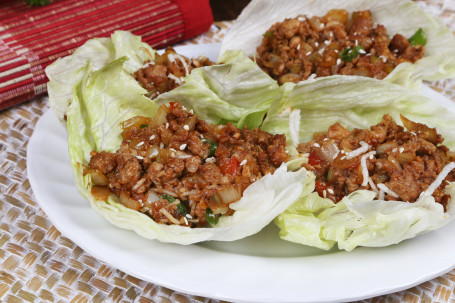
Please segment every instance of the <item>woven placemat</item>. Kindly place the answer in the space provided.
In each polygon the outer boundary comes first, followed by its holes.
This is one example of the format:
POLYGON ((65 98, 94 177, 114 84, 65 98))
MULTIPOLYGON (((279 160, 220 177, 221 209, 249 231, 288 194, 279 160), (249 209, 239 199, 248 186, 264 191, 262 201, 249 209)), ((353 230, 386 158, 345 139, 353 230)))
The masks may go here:
MULTIPOLYGON (((185 294, 138 279, 92 257, 70 240, 60 234, 37 204, 27 178, 26 165, 26 147, 38 120, 48 108, 46 96, 0 112, 0 261, 0 302, 138 302, 142 303, 157 302, 224 302, 185 294)), ((455 270, 451 272, 407 290, 370 299, 360 302, 454 302, 455 270)), ((427 10, 443 18, 455 33, 455 8, 452 0, 448 1, 427 0, 418 2, 427 10)), ((230 23, 223 22, 214 24, 208 33, 186 43, 206 43, 219 42, 230 23)), ((455 101, 455 80, 430 83, 433 88, 455 101)))

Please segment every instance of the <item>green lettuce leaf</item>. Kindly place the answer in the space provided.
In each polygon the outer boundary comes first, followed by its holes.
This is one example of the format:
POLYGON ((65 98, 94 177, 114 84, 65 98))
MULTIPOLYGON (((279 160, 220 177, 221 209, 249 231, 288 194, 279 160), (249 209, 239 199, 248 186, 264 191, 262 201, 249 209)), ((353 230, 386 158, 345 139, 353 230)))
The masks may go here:
POLYGON ((185 79, 185 84, 153 100, 158 104, 168 103, 176 100, 189 109, 193 109, 200 118, 214 124, 230 121, 240 128, 246 126, 251 129, 259 127, 275 96, 279 92, 277 83, 265 73, 241 51, 228 51, 217 60, 222 64, 194 69, 185 79))
POLYGON ((124 67, 128 72, 132 73, 143 65, 143 62, 149 58, 149 54, 154 55, 155 51, 151 49, 149 45, 141 42, 140 37, 125 31, 117 31, 112 34, 110 38, 97 38, 91 39, 77 49, 72 55, 60 58, 46 68, 45 72, 49 80, 47 85, 49 97, 49 103, 52 110, 59 120, 63 122, 69 104, 72 98, 73 87, 80 82, 84 74, 84 68, 89 61, 94 71, 100 69, 116 59, 125 56, 130 59, 125 61, 124 67))
POLYGON ((393 0, 371 1, 357 0, 325 0, 311 1, 289 0, 254 0, 244 9, 225 36, 222 43, 220 53, 233 49, 242 49, 247 55, 252 56, 256 53, 256 49, 261 43, 263 35, 275 22, 280 22, 287 18, 294 18, 300 15, 310 15, 323 16, 331 9, 345 9, 350 12, 362 10, 371 10, 375 22, 385 26, 390 36, 399 33, 408 38, 412 36, 421 27, 427 38, 426 51, 424 57, 413 64, 405 63, 399 65, 384 80, 406 86, 419 86, 421 80, 437 80, 455 77, 455 37, 447 26, 440 20, 423 11, 416 3, 408 0, 397 1, 393 0))
MULTIPOLYGON (((136 115, 153 116, 158 106, 143 95, 145 90, 124 70, 126 57, 122 57, 94 72, 90 62, 81 70, 81 81, 74 87, 72 100, 67 113, 67 121, 69 152, 75 183, 79 191, 97 212, 116 226, 134 231, 146 238, 181 244, 188 244, 208 240, 233 241, 257 233, 287 208, 300 196, 311 192, 314 187, 314 178, 302 169, 296 172, 289 172, 284 164, 271 175, 267 175, 249 186, 245 191, 241 200, 231 205, 235 212, 232 216, 221 217, 215 228, 192 228, 180 226, 170 226, 156 223, 146 215, 123 206, 115 195, 111 194, 107 201, 95 200, 91 193, 91 177, 83 174, 83 165, 88 163, 91 151, 115 151, 119 147, 121 140, 121 131, 120 122, 136 115)), ((210 107, 211 103, 206 103, 205 107, 210 107)))
MULTIPOLYGON (((400 113, 409 119, 435 127, 445 139, 444 144, 453 149, 455 145, 455 136, 451 125, 455 118, 455 113, 451 110, 424 96, 408 90, 402 86, 364 77, 354 77, 332 76, 294 84, 290 83, 282 87, 281 92, 272 105, 261 128, 272 133, 285 133, 292 146, 290 121, 289 117, 291 112, 300 110, 299 142, 311 141, 314 132, 326 132, 329 126, 337 122, 349 129, 358 128, 367 128, 380 122, 384 114, 388 113, 400 124, 400 113)), ((281 228, 280 235, 283 239, 324 249, 331 249, 336 243, 340 249, 351 250, 358 246, 387 246, 440 227, 452 220, 455 213, 455 186, 446 190, 453 196, 448 204, 448 212, 430 196, 424 196, 414 203, 375 200, 375 192, 363 190, 354 192, 335 205, 331 200, 322 198, 315 192, 310 195, 302 196, 289 208, 274 221, 281 228)), ((298 158, 289 164, 294 168, 305 159, 298 158)))

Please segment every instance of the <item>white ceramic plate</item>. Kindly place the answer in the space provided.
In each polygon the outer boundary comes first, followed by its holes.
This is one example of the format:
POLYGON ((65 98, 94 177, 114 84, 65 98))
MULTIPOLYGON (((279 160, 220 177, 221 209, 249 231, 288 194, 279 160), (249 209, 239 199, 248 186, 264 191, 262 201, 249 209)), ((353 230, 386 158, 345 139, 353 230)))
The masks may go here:
MULTIPOLYGON (((28 146, 27 156, 28 176, 37 201, 59 231, 95 257, 131 275, 185 293, 238 302, 329 302, 361 299, 406 289, 445 273, 455 267, 455 243, 452 238, 455 233, 455 221, 438 230, 386 248, 358 248, 349 253, 335 250, 327 252, 278 239, 278 229, 272 224, 256 235, 234 242, 214 242, 185 246, 162 243, 145 239, 132 232, 115 227, 92 210, 88 202, 79 195, 74 185, 67 148, 67 132, 49 110, 39 120, 28 146)), ((218 46, 195 47, 183 47, 188 56, 199 55, 202 49, 210 57, 216 57, 218 46)), ((430 89, 425 89, 425 94, 453 109, 453 103, 430 89)))

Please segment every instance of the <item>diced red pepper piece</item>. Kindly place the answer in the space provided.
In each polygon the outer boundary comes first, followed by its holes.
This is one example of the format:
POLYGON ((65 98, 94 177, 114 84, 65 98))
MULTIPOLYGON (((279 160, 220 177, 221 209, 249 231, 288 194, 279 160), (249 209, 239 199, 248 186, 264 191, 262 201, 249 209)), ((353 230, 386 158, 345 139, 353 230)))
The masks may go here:
POLYGON ((311 166, 320 165, 322 162, 322 160, 318 155, 316 151, 312 151, 310 154, 308 162, 311 166))
POLYGON ((234 157, 231 158, 225 162, 224 162, 220 168, 221 172, 225 175, 226 174, 235 175, 239 173, 239 164, 238 160, 234 157))

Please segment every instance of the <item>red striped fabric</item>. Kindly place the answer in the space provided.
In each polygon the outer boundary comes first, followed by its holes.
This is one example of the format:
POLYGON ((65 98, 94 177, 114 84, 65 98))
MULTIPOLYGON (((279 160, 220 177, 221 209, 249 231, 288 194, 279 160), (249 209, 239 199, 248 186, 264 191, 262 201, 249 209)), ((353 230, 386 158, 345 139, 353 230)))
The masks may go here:
POLYGON ((143 40, 155 48, 161 48, 195 36, 208 30, 213 21, 212 15, 208 0, 53 0, 51 4, 43 7, 31 7, 22 0, 0 0, 0 110, 30 99, 35 96, 46 92, 46 85, 47 79, 43 70, 56 59, 70 54, 87 40, 96 37, 106 37, 116 30, 127 30, 141 36, 143 40))

